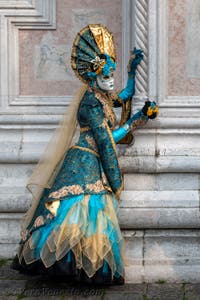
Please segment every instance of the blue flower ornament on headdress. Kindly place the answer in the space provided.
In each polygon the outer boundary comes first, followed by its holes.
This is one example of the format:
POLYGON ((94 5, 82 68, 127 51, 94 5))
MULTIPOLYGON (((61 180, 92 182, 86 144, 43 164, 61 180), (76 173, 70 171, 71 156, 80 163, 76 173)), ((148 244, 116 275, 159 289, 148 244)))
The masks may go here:
POLYGON ((106 27, 100 24, 90 24, 82 29, 77 35, 74 41, 72 49, 71 62, 72 69, 74 70, 76 75, 85 83, 87 83, 95 80, 99 74, 103 74, 105 76, 109 76, 116 68, 116 56, 113 39, 113 35, 110 33, 106 27))

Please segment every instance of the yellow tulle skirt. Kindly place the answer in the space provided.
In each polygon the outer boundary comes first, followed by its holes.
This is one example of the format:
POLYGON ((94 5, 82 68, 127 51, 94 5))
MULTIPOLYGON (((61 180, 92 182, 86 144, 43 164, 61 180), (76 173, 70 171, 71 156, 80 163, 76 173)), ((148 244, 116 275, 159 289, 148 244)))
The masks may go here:
MULTIPOLYGON (((31 266, 37 261, 41 261, 45 268, 48 269, 58 262, 66 263, 66 270, 72 259, 75 261, 75 269, 84 270, 85 274, 90 278, 100 269, 105 273, 109 271, 112 277, 124 277, 123 240, 119 226, 117 217, 118 203, 113 193, 101 194, 81 195, 63 198, 60 203, 55 217, 51 219, 48 223, 38 222, 25 242, 21 243, 18 252, 19 263, 25 262, 25 264, 31 266)), ((36 217, 39 221, 43 217, 42 213, 36 217)))

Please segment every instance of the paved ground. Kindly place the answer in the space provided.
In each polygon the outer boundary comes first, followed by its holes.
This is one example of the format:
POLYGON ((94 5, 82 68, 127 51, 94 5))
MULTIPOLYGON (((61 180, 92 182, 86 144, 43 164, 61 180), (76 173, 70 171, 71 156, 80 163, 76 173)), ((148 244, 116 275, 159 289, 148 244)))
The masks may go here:
POLYGON ((200 284, 192 284, 188 283, 180 284, 171 284, 163 282, 148 284, 147 283, 141 284, 127 284, 123 286, 99 287, 95 287, 71 284, 55 279, 46 279, 40 276, 33 276, 20 274, 16 271, 10 269, 11 260, 0 260, 0 300, 21 300, 19 299, 30 300, 82 300, 84 299, 89 300, 162 300, 200 300, 200 284))

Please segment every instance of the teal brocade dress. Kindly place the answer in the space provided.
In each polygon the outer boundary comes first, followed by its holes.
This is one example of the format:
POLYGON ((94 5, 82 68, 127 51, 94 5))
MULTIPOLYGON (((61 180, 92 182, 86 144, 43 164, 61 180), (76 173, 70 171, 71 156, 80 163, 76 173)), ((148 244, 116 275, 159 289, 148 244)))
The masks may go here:
POLYGON ((113 100, 101 91, 88 88, 80 103, 77 116, 80 127, 80 136, 78 142, 68 150, 60 170, 51 189, 45 189, 31 223, 21 234, 21 239, 13 268, 33 274, 66 275, 78 281, 83 281, 91 283, 111 283, 124 278, 124 262, 122 254, 123 241, 117 218, 118 202, 120 193, 123 188, 123 182, 118 163, 116 152, 116 144, 112 135, 116 122, 116 118, 111 106, 121 106, 120 99, 113 100), (46 204, 50 203, 56 200, 59 204, 55 215, 53 215, 46 204))

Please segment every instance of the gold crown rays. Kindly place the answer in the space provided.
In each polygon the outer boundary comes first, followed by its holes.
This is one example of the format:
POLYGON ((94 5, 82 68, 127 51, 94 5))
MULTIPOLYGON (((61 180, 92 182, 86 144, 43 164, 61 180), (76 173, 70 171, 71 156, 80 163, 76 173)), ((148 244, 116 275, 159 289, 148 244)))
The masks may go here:
POLYGON ((96 74, 100 73, 102 68, 105 63, 105 59, 100 59, 99 54, 107 54, 116 61, 116 53, 112 33, 104 26, 100 24, 90 24, 85 27, 77 34, 72 47, 71 62, 71 66, 78 78, 85 82, 89 81, 85 77, 86 73, 91 71, 91 63, 93 66, 93 68, 96 74), (90 31, 94 41, 96 45, 96 52, 90 40, 89 39, 85 41, 85 33, 90 31), (81 44, 84 40, 87 49, 83 49, 82 51, 87 53, 87 60, 83 60, 80 56, 81 56, 81 44))
POLYGON ((105 53, 116 60, 116 56, 112 33, 109 32, 108 29, 100 24, 91 24, 93 25, 89 25, 89 27, 93 35, 97 45, 99 49, 102 54, 105 53))

